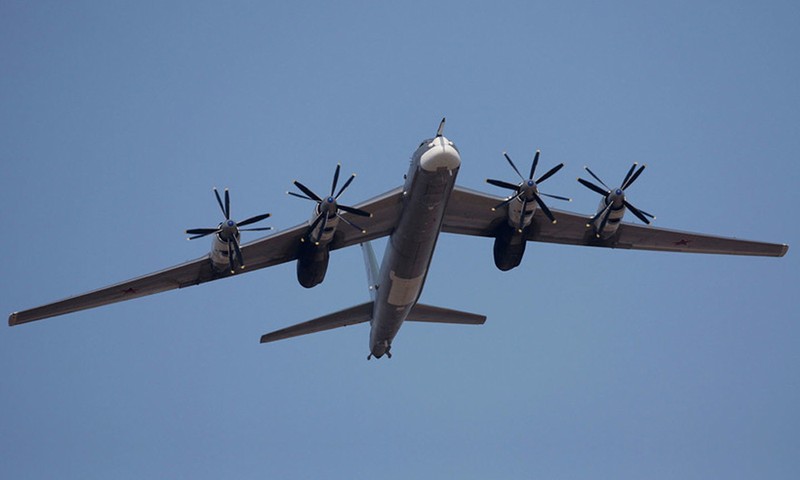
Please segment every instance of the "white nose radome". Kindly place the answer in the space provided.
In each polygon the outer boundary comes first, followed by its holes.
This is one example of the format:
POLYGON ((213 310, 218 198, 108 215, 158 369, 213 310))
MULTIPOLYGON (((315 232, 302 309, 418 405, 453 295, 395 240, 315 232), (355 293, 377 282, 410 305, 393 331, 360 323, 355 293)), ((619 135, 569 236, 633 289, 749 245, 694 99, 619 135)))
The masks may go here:
POLYGON ((451 141, 442 135, 433 139, 429 145, 430 148, 420 157, 420 165, 424 170, 433 172, 441 168, 446 168, 449 170, 453 170, 459 167, 461 162, 459 153, 451 141))

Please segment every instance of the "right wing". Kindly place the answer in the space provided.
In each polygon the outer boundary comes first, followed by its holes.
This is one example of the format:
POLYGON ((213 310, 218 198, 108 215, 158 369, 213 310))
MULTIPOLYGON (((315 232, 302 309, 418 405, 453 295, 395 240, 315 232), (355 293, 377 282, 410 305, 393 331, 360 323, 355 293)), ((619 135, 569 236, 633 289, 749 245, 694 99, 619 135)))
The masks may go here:
MULTIPOLYGON (((588 216, 561 210, 551 209, 558 223, 552 224, 541 210, 537 209, 532 220, 533 228, 529 229, 527 240, 552 243, 628 249, 698 253, 765 256, 783 256, 789 250, 787 245, 746 240, 674 230, 622 222, 614 235, 607 239, 597 239, 591 228, 587 228, 588 216)), ((449 201, 442 228, 443 232, 490 237, 494 237, 498 227, 507 222, 507 207, 491 209, 506 199, 456 186, 449 201)))
MULTIPOLYGON (((11 314, 8 321, 10 326, 118 302, 229 277, 233 275, 227 269, 219 270, 214 268, 210 259, 206 256, 167 269, 59 301, 11 314)), ((352 214, 342 213, 345 218, 356 222, 365 229, 365 233, 344 225, 338 229, 330 245, 331 251, 388 235, 395 228, 402 206, 402 188, 397 188, 354 206, 373 214, 370 218, 350 218, 352 214)), ((299 245, 309 226, 305 223, 241 246, 241 250, 247 266, 243 273, 296 260, 299 245)))

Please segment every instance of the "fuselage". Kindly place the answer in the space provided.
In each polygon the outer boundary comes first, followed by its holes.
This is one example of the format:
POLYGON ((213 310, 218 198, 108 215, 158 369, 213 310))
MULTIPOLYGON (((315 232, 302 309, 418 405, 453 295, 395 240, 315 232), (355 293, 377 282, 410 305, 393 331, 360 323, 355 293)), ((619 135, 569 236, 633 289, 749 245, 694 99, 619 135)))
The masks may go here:
POLYGON ((460 165, 460 156, 456 146, 443 135, 422 142, 412 157, 403 192, 403 208, 397 226, 389 238, 380 269, 379 286, 375 299, 371 323, 370 342, 370 354, 378 358, 389 353, 392 341, 420 296, 440 231, 447 203, 453 188, 460 165))

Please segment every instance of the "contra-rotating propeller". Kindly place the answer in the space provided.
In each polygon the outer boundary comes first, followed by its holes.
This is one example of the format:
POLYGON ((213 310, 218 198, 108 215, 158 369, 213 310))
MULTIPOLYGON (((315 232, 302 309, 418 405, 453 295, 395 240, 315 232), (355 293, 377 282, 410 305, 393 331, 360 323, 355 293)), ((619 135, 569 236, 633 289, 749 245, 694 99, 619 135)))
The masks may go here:
POLYGON ((264 231, 269 230, 273 227, 245 228, 239 228, 250 225, 270 217, 269 213, 258 215, 237 223, 231 219, 230 212, 230 195, 227 188, 224 192, 224 203, 215 187, 213 190, 219 206, 226 220, 219 224, 218 228, 206 228, 190 229, 186 230, 186 234, 192 235, 189 240, 200 238, 213 234, 217 234, 219 239, 227 244, 229 264, 231 273, 235 272, 234 263, 235 265, 234 254, 239 264, 240 268, 244 268, 244 261, 240 247, 238 237, 238 232, 245 231, 264 231))
POLYGON ((317 216, 311 224, 309 228, 309 232, 313 232, 316 227, 321 223, 320 229, 313 241, 318 244, 329 220, 335 217, 337 217, 352 227, 365 234, 365 230, 340 214, 340 210, 354 215, 366 217, 372 217, 371 213, 349 206, 338 204, 338 199, 349 186, 355 178, 355 173, 350 177, 338 191, 336 191, 341 167, 341 164, 337 164, 332 183, 330 195, 323 199, 303 184, 296 180, 292 183, 303 193, 303 195, 293 192, 286 192, 290 195, 300 198, 317 202, 317 216))
POLYGON ((517 185, 504 181, 492 179, 487 179, 486 182, 495 186, 515 191, 516 193, 494 207, 493 211, 508 204, 518 198, 522 203, 522 212, 517 230, 521 232, 524 227, 523 223, 528 203, 535 201, 552 223, 556 223, 556 219, 541 197, 543 196, 571 202, 570 198, 547 194, 539 192, 538 185, 548 179, 562 168, 565 165, 562 163, 554 167, 534 181, 535 172, 539 161, 540 151, 537 150, 533 159, 529 175, 527 179, 521 174, 519 170, 506 152, 503 153, 506 160, 522 181, 517 185))
POLYGON ((655 219, 653 215, 637 208, 627 201, 625 194, 625 190, 632 185, 645 169, 646 165, 643 165, 636 169, 638 163, 634 163, 625 176, 619 188, 613 189, 609 187, 585 165, 584 169, 606 189, 584 179, 578 178, 580 183, 591 190, 604 196, 606 205, 604 209, 592 217, 593 220, 597 218, 597 214, 601 216, 600 224, 597 231, 602 232, 607 223, 612 210, 617 210, 623 206, 629 210, 640 220, 649 226, 650 222, 647 217, 655 219))

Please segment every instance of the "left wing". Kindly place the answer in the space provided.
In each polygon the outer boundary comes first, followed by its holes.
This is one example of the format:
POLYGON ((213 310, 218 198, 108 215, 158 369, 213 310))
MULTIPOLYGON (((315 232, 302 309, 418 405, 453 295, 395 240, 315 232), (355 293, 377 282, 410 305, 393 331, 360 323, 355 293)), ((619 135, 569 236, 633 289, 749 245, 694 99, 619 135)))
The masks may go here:
MULTIPOLYGON (((232 276, 227 269, 221 271, 213 268, 211 260, 206 256, 167 269, 59 301, 11 314, 8 321, 10 326, 136 298, 166 291, 195 285, 232 276)), ((399 217, 402 205, 402 188, 397 188, 355 206, 359 209, 372 213, 372 218, 351 218, 366 229, 366 234, 345 225, 338 229, 330 245, 330 249, 334 250, 388 235, 394 228, 399 217)), ((306 233, 309 225, 305 223, 261 239, 242 245, 242 256, 247 260, 247 268, 242 272, 248 272, 296 260, 300 240, 306 233)), ((349 221, 351 214, 343 213, 349 221)))
MULTIPOLYGON (((586 226, 589 216, 555 209, 551 209, 558 223, 552 224, 538 208, 532 221, 534 227, 529 229, 527 240, 554 243, 629 249, 699 253, 766 256, 783 256, 788 250, 788 245, 753 241, 666 229, 623 222, 613 237, 603 240, 597 239, 590 228, 586 226)), ((443 232, 480 236, 494 237, 497 228, 507 221, 507 206, 492 212, 492 208, 505 199, 503 198, 456 186, 449 201, 442 227, 443 232)))

